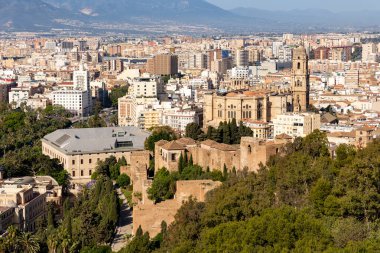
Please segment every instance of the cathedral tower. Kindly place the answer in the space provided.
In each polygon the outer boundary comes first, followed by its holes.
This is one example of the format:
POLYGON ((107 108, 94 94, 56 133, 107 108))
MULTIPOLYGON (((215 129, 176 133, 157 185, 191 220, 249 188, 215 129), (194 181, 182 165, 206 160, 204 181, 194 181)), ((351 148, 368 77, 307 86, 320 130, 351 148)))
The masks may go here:
POLYGON ((292 84, 293 106, 293 112, 304 112, 308 111, 309 107, 309 97, 310 89, 309 78, 308 57, 305 49, 303 46, 293 49, 292 64, 292 84))

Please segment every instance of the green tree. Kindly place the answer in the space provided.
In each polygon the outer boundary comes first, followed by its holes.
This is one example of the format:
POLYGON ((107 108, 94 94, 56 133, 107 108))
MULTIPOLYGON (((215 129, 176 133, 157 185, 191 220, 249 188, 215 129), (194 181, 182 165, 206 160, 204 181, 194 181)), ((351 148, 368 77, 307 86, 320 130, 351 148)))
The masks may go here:
POLYGON ((194 140, 196 140, 200 139, 200 138, 203 133, 203 132, 200 127, 197 123, 191 123, 186 126, 185 135, 186 137, 191 138, 194 140))
POLYGON ((178 139, 174 131, 174 130, 169 127, 165 126, 166 127, 157 127, 152 129, 152 133, 147 139, 145 142, 145 149, 154 152, 155 143, 161 140, 165 140, 170 141, 178 139))
POLYGON ((175 194, 176 182, 177 175, 176 174, 172 174, 165 168, 159 169, 155 176, 151 187, 147 191, 149 199, 154 200, 152 201, 159 202, 168 199, 173 198, 174 194, 175 194))
POLYGON ((130 178, 129 176, 125 174, 120 174, 122 175, 119 175, 116 181, 119 186, 123 188, 124 188, 130 185, 130 178))
POLYGON ((126 86, 114 87, 111 91, 109 95, 112 106, 116 108, 118 107, 118 99, 124 96, 128 93, 129 86, 127 84, 126 86))

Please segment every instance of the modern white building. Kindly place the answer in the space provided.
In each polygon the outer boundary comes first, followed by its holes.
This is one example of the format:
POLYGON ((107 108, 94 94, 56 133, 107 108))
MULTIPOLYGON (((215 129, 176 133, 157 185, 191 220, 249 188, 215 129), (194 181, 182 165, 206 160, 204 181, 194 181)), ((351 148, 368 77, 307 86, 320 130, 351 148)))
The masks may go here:
POLYGON ((199 120, 199 115, 196 111, 190 110, 186 110, 175 109, 171 110, 167 110, 163 111, 162 120, 162 125, 169 126, 174 129, 182 133, 184 133, 186 129, 186 126, 191 123, 200 123, 199 120))
POLYGON ((84 70, 82 64, 79 71, 74 71, 73 76, 73 85, 72 89, 67 87, 52 92, 51 95, 52 105, 60 105, 72 113, 76 116, 87 116, 91 113, 92 107, 92 97, 89 78, 88 71, 84 70))
POLYGON ((274 130, 274 137, 282 134, 286 134, 294 138, 299 137, 304 137, 312 132, 317 129, 321 129, 321 118, 319 114, 311 113, 288 113, 279 115, 273 120, 274 130))
POLYGON ((89 93, 88 91, 78 90, 73 90, 65 88, 59 90, 51 92, 51 96, 52 104, 55 105, 59 105, 63 107, 67 110, 74 114, 76 116, 87 116, 90 114, 91 110, 91 101, 89 98, 89 93))

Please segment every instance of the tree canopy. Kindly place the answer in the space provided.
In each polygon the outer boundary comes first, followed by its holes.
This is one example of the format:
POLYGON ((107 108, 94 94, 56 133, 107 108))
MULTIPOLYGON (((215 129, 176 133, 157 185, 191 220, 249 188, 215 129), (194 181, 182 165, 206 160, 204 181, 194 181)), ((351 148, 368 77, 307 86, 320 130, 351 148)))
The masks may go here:
POLYGON ((379 226, 380 206, 380 172, 380 141, 375 141, 363 150, 355 150, 352 146, 343 145, 338 148, 334 158, 330 156, 326 135, 318 131, 304 138, 300 138, 285 147, 285 154, 274 156, 257 174, 240 171, 230 174, 223 185, 209 193, 204 204, 191 200, 183 205, 177 213, 174 222, 168 227, 166 235, 158 248, 147 252, 327 252, 380 252, 379 226))

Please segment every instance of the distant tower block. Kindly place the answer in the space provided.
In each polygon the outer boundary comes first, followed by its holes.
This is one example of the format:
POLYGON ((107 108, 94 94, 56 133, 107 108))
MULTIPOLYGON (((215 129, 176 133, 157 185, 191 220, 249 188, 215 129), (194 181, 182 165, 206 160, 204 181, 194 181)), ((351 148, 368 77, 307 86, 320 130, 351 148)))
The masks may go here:
POLYGON ((293 49, 292 66, 292 82, 293 104, 293 112, 304 112, 308 111, 309 107, 309 99, 310 87, 309 78, 308 57, 305 48, 303 46, 293 49))

